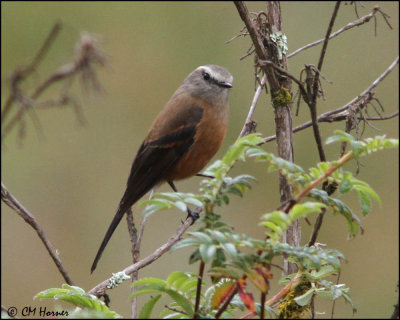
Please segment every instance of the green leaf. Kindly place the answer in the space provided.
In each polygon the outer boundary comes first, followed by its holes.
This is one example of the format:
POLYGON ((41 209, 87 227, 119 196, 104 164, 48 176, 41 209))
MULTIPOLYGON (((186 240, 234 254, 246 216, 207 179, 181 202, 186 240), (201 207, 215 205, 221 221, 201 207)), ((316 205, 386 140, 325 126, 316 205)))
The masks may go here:
POLYGON ((144 304, 141 310, 138 318, 141 319, 149 319, 151 315, 151 313, 155 305, 161 297, 161 294, 158 295, 152 298, 144 304))
POLYGON ((174 271, 176 272, 172 272, 168 277, 166 281, 166 287, 170 287, 169 288, 173 287, 175 282, 179 280, 183 280, 183 281, 187 280, 188 276, 186 273, 179 271, 174 271))
POLYGON ((223 267, 214 267, 210 269, 208 273, 209 274, 212 276, 219 277, 224 276, 224 277, 228 276, 234 279, 238 279, 242 276, 237 271, 223 267))
POLYGON ((302 295, 295 298, 294 299, 297 304, 304 307, 305 306, 310 304, 313 296, 314 294, 314 289, 311 289, 302 295))
POLYGON ((152 277, 146 277, 135 281, 132 285, 132 287, 135 287, 141 285, 149 286, 153 286, 166 287, 167 283, 166 281, 158 278, 152 277))
POLYGON ((210 236, 203 232, 190 232, 187 234, 189 234, 193 237, 198 238, 203 243, 205 243, 212 244, 213 242, 212 238, 210 236))
POLYGON ((346 179, 344 180, 340 183, 339 190, 340 193, 343 194, 351 190, 353 186, 352 185, 350 181, 351 180, 346 179))
POLYGON ((364 216, 368 214, 370 212, 371 208, 371 203, 370 199, 367 194, 361 191, 358 191, 358 194, 360 199, 362 212, 364 216))
POLYGON ((325 143, 326 144, 330 144, 336 142, 351 142, 355 140, 355 139, 352 135, 345 132, 341 130, 336 130, 334 131, 335 135, 334 136, 328 137, 325 143))
POLYGON ((217 247, 213 244, 201 244, 199 248, 201 257, 204 263, 206 263, 213 258, 216 252, 217 247))
POLYGON ((171 248, 172 251, 175 250, 186 247, 191 246, 197 246, 201 244, 201 240, 197 238, 187 238, 183 239, 174 244, 171 248))
POLYGON ((357 185, 356 189, 359 191, 363 192, 367 194, 372 198, 379 204, 381 205, 381 200, 379 196, 369 185, 365 184, 361 185, 357 185))
POLYGON ((221 243, 221 246, 223 250, 227 253, 227 255, 231 257, 231 259, 235 259, 237 255, 237 251, 235 245, 231 243, 221 243))
POLYGON ((364 150, 364 143, 363 143, 360 141, 353 141, 351 144, 353 155, 354 153, 354 157, 358 157, 364 150))
POLYGON ((59 300, 67 302, 72 304, 75 306, 94 311, 96 311, 96 316, 103 318, 120 318, 121 316, 115 312, 110 310, 103 302, 93 295, 86 293, 83 289, 76 286, 71 286, 63 283, 62 288, 54 288, 48 289, 37 294, 33 299, 48 299, 59 300))
POLYGON ((176 201, 178 202, 174 202, 173 205, 180 210, 184 212, 188 211, 187 210, 187 206, 184 202, 180 201, 176 201))
POLYGON ((182 307, 184 311, 188 314, 189 318, 193 316, 193 308, 191 302, 182 295, 179 293, 171 289, 166 289, 165 291, 176 303, 182 307))
POLYGON ((305 202, 307 203, 300 204, 296 204, 292 209, 290 212, 290 216, 292 220, 293 221, 294 221, 300 218, 305 217, 310 214, 313 213, 321 212, 322 209, 327 207, 325 205, 321 203, 311 202, 305 202))

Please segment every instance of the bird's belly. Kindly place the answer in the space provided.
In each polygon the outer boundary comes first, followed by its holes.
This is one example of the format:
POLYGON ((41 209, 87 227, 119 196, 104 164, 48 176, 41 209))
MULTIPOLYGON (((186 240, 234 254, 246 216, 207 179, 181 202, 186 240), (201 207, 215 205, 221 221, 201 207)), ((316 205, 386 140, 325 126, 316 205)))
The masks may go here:
POLYGON ((200 172, 217 152, 222 142, 225 135, 225 126, 220 126, 219 128, 205 130, 201 130, 202 134, 195 138, 195 142, 191 148, 188 151, 168 173, 165 180, 178 180, 187 178, 200 172))

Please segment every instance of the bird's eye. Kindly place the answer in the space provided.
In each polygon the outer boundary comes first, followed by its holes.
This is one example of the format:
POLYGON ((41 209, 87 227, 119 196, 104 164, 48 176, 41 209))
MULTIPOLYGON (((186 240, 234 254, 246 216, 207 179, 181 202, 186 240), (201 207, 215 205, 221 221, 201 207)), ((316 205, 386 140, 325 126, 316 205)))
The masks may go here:
POLYGON ((210 78, 210 74, 206 72, 203 72, 203 79, 205 80, 209 80, 210 78))

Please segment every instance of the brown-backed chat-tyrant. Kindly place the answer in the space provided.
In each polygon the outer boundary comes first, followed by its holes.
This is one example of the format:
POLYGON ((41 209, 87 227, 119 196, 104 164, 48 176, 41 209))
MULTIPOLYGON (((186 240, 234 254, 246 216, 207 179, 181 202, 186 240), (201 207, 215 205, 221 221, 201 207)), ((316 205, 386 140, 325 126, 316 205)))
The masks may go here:
POLYGON ((126 190, 119 204, 118 209, 107 231, 94 260, 91 270, 93 272, 109 240, 126 211, 147 192, 160 183, 167 182, 174 188, 173 181, 186 178, 199 173, 218 150, 224 138, 228 119, 228 92, 232 86, 233 76, 224 68, 217 65, 205 65, 197 68, 189 74, 154 121, 133 162, 127 184, 126 190))

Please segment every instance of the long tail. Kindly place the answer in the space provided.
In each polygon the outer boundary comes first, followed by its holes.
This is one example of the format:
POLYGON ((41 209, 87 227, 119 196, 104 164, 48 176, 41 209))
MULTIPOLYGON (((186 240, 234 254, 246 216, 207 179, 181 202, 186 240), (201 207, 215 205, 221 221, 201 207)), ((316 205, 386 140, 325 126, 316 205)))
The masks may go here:
POLYGON ((91 268, 91 274, 96 269, 97 265, 98 262, 104 250, 115 230, 118 225, 119 224, 127 209, 125 207, 123 208, 120 206, 111 223, 107 231, 98 251, 95 258, 91 268))

